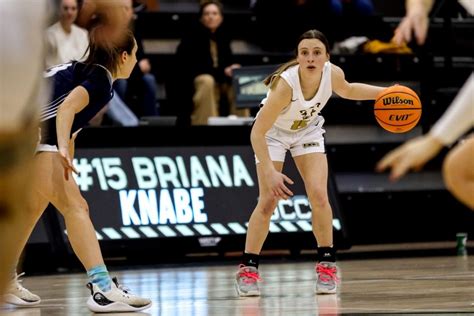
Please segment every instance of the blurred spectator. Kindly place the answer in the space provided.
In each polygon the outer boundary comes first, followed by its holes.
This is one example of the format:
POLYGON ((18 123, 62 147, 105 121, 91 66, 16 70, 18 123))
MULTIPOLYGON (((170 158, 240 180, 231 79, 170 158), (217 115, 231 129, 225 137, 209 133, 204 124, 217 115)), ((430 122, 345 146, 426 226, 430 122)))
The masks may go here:
POLYGON ((331 13, 329 0, 281 0, 277 1, 271 0, 256 0, 253 6, 257 21, 257 42, 264 50, 273 51, 282 51, 293 52, 295 46, 294 39, 308 29, 317 29, 326 34, 328 38, 332 39, 334 30, 331 27, 331 13))
MULTIPOLYGON (((183 80, 180 85, 180 97, 185 97, 192 101, 192 105, 185 109, 181 109, 181 114, 193 125, 206 125, 209 117, 230 114, 241 116, 249 116, 249 109, 237 110, 235 103, 235 93, 232 87, 232 70, 241 66, 235 62, 230 45, 231 40, 222 26, 223 18, 223 8, 221 3, 215 0, 201 2, 199 14, 199 24, 183 37, 177 49, 176 55, 183 80)), ((190 102, 182 101, 179 106, 185 106, 190 102)))
POLYGON ((350 15, 365 16, 369 16, 373 15, 375 11, 374 6, 371 0, 330 0, 330 8, 333 14, 337 16, 350 15))
MULTIPOLYGON (((137 57, 138 61, 129 79, 123 79, 117 80, 114 84, 114 89, 118 97, 120 97, 130 108, 137 117, 158 115, 158 110, 156 96, 157 88, 155 76, 151 72, 151 64, 148 58, 145 56, 140 35, 139 32, 133 31, 138 44, 137 57)), ((119 0, 123 2, 123 7, 125 12, 126 20, 132 30, 134 27, 134 21, 136 17, 134 11, 133 0, 119 0)), ((112 107, 114 103, 118 100, 112 100, 112 107)))
POLYGON ((77 0, 62 0, 60 4, 59 17, 59 21, 54 24, 47 29, 47 39, 49 47, 48 53, 46 57, 46 66, 49 67, 59 64, 68 62, 72 60, 83 60, 87 55, 87 49, 89 44, 88 31, 74 24, 78 14, 78 4, 77 0))
POLYGON ((391 27, 375 14, 375 9, 372 0, 281 0, 277 1, 271 0, 255 0, 251 5, 255 14, 257 27, 255 42, 265 50, 292 53, 295 46, 293 39, 309 29, 318 29, 328 37, 331 49, 334 44, 355 36, 389 40, 392 32, 391 27))

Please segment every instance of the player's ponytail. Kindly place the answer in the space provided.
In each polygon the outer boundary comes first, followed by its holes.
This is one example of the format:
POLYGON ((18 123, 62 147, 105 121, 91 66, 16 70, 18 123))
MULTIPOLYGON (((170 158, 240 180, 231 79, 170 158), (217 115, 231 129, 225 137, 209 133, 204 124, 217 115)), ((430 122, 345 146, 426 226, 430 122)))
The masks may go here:
POLYGON ((281 74, 287 69, 293 66, 298 64, 298 62, 294 59, 293 59, 280 66, 277 70, 263 80, 263 83, 271 89, 275 86, 279 79, 281 74))
POLYGON ((95 26, 89 33, 89 41, 88 56, 84 63, 89 64, 99 64, 105 67, 114 75, 117 73, 121 56, 124 51, 131 54, 135 44, 135 40, 132 31, 127 28, 122 29, 113 34, 107 33, 107 29, 102 26, 95 26))

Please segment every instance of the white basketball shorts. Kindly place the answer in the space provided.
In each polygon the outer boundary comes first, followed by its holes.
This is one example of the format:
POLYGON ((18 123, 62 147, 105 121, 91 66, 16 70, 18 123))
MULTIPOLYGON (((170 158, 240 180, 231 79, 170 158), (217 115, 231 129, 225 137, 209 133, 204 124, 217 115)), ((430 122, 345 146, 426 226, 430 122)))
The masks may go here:
MULTIPOLYGON (((325 153, 324 135, 325 131, 322 127, 324 122, 324 118, 320 116, 318 120, 311 125, 304 129, 296 132, 287 132, 274 126, 266 133, 266 140, 270 157, 272 161, 284 162, 285 156, 287 151, 290 151, 292 157, 294 157, 311 153, 325 153)), ((259 162, 256 156, 255 158, 257 163, 259 162)))

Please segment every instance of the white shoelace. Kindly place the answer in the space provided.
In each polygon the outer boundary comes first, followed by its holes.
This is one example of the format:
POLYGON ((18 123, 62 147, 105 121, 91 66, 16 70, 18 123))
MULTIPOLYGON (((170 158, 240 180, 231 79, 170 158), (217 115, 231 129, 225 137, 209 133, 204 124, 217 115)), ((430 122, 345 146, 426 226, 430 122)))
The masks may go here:
POLYGON ((20 291, 27 290, 22 286, 21 282, 24 280, 20 280, 20 276, 21 278, 24 274, 25 276, 25 272, 23 272, 19 274, 18 275, 15 271, 15 279, 14 277, 15 286, 20 290, 22 290, 20 291))

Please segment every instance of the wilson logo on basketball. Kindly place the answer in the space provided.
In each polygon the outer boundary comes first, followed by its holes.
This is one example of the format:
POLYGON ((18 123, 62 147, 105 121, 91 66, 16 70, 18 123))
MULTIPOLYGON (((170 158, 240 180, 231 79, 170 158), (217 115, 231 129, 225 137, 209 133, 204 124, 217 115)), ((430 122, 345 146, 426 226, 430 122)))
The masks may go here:
POLYGON ((414 114, 409 114, 395 115, 393 114, 389 116, 389 121, 406 121, 409 117, 413 115, 414 114))
POLYGON ((404 133, 409 131, 415 127, 419 121, 422 113, 422 108, 420 100, 415 91, 407 87, 399 85, 395 85, 383 90, 376 98, 374 106, 374 112, 377 123, 386 130, 393 133, 404 133))
POLYGON ((391 97, 383 98, 383 105, 399 104, 403 104, 414 105, 413 100, 409 99, 403 99, 398 96, 394 97, 391 97))

